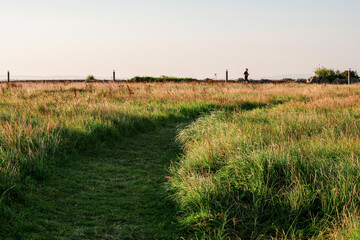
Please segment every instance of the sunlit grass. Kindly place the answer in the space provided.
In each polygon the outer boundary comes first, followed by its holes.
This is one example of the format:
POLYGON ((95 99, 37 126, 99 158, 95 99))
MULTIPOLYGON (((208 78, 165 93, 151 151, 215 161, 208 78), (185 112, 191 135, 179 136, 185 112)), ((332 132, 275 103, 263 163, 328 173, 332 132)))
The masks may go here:
POLYGON ((53 164, 58 165, 72 155, 99 146, 105 141, 114 140, 140 132, 144 132, 175 122, 183 121, 203 116, 179 134, 179 140, 184 146, 184 157, 172 169, 171 189, 175 200, 183 210, 181 221, 191 231, 199 236, 216 238, 237 237, 246 238, 313 238, 354 235, 358 226, 357 201, 358 190, 359 122, 360 111, 358 106, 360 91, 360 86, 299 85, 295 84, 270 85, 176 83, 88 83, 30 84, 0 84, 0 211, 5 220, 13 217, 11 210, 13 204, 26 202, 26 185, 44 178, 55 170, 53 164))
POLYGON ((328 88, 328 92, 317 89, 318 94, 312 95, 313 88, 299 98, 277 106, 261 108, 250 111, 239 110, 231 113, 217 112, 199 119, 179 134, 178 139, 184 146, 184 155, 172 169, 171 187, 175 199, 183 211, 181 222, 201 238, 225 239, 229 238, 254 239, 270 238, 281 239, 334 239, 348 239, 358 234, 360 172, 359 167, 360 145, 360 108, 358 104, 360 96, 356 94, 357 88, 350 90, 333 92, 334 88, 328 88))

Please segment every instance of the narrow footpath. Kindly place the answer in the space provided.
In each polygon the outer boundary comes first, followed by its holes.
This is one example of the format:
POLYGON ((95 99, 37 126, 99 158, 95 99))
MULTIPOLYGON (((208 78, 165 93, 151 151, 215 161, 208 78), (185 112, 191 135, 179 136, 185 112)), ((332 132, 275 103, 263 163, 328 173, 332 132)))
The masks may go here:
POLYGON ((180 148, 175 142, 176 131, 177 127, 173 125, 153 131, 132 136, 115 143, 108 143, 100 151, 88 152, 61 169, 57 169, 55 174, 48 179, 42 182, 40 187, 35 191, 31 209, 27 216, 29 224, 24 234, 25 239, 178 239, 180 227, 176 224, 176 212, 175 207, 168 196, 165 185, 168 168, 171 160, 175 160, 180 152, 180 148))

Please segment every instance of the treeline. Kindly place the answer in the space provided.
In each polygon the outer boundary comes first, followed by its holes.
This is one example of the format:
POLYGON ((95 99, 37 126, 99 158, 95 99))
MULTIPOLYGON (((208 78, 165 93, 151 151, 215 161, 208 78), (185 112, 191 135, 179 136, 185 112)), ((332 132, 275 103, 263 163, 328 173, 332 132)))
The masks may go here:
POLYGON ((199 81, 198 79, 190 78, 181 78, 164 76, 158 77, 153 77, 145 76, 141 77, 137 76, 127 80, 130 82, 194 82, 199 81))
MULTIPOLYGON (((331 81, 335 80, 336 79, 344 79, 348 78, 349 72, 348 70, 344 71, 336 70, 336 71, 333 69, 324 67, 320 67, 315 70, 315 74, 318 76, 321 76, 331 81)), ((358 75, 357 71, 350 70, 350 77, 354 79, 359 79, 359 75, 358 75)))

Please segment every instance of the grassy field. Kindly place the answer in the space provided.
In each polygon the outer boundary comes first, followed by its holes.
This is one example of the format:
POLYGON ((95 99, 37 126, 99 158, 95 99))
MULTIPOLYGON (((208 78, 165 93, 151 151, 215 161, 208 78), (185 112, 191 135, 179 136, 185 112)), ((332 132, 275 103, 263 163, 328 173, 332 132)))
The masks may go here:
POLYGON ((108 239, 176 239, 183 238, 218 239, 325 239, 346 239, 359 237, 358 216, 360 175, 358 170, 359 144, 359 100, 360 86, 298 85, 294 84, 266 85, 176 83, 94 83, 30 84, 0 84, 0 237, 23 239, 108 239))
POLYGON ((178 139, 184 146, 184 154, 179 163, 173 165, 171 183, 174 198, 183 213, 180 221, 202 239, 332 239, 360 239, 359 216, 360 197, 359 193, 360 179, 359 159, 360 153, 359 137, 360 131, 360 94, 358 86, 352 88, 327 86, 319 87, 293 88, 289 86, 282 86, 284 92, 292 92, 285 99, 292 99, 279 105, 255 109, 251 111, 238 110, 231 112, 216 111, 197 120, 179 134, 178 139))
POLYGON ((146 133, 139 133, 131 137, 124 138, 120 141, 105 144, 101 151, 88 151, 73 162, 63 167, 61 172, 43 182, 33 193, 32 201, 28 203, 33 209, 26 209, 27 213, 20 224, 21 230, 21 237, 28 239, 52 239, 56 238, 69 239, 179 239, 181 227, 176 220, 177 211, 172 201, 168 198, 165 183, 170 160, 175 159, 180 150, 179 146, 175 143, 176 129, 172 124, 157 131, 150 131, 146 133))

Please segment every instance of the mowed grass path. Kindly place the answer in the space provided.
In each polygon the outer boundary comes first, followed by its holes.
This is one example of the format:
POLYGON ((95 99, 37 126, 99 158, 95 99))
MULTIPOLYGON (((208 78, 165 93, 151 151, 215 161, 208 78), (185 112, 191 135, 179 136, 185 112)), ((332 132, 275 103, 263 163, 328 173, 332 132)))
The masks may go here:
POLYGON ((175 217, 176 211, 172 202, 168 197, 165 184, 170 161, 176 157, 180 150, 174 139, 178 128, 175 125, 128 137, 114 143, 108 143, 103 146, 100 151, 89 151, 71 163, 69 163, 48 180, 44 181, 34 194, 34 202, 29 204, 34 206, 27 215, 27 230, 21 234, 26 239, 175 239, 179 238, 179 229, 175 217))

